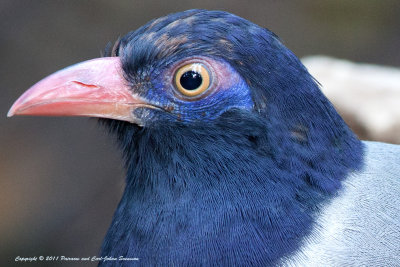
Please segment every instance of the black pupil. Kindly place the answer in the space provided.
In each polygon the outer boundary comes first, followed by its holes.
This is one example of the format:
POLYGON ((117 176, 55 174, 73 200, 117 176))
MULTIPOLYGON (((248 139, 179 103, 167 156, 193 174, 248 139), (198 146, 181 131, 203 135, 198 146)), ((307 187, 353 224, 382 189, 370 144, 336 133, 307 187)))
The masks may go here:
POLYGON ((180 83, 183 88, 187 90, 194 90, 198 88, 201 84, 202 82, 202 78, 200 74, 194 71, 187 71, 182 75, 180 79, 180 83))

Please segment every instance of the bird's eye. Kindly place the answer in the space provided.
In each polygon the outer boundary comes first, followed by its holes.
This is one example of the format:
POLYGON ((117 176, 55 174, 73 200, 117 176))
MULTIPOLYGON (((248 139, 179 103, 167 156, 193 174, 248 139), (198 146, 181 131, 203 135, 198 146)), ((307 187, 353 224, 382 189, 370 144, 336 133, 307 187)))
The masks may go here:
POLYGON ((175 78, 175 85, 179 92, 186 96, 192 97, 200 95, 208 89, 210 85, 210 74, 207 68, 203 64, 199 63, 191 63, 181 67, 176 71, 175 78))

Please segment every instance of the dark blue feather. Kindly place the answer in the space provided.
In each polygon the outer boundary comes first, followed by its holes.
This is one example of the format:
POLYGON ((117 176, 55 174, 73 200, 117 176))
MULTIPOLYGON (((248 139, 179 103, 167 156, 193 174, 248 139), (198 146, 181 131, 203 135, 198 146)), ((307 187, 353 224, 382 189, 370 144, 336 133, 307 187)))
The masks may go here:
POLYGON ((121 39, 114 53, 122 58, 125 77, 134 87, 134 91, 147 99, 175 107, 168 113, 157 110, 138 109, 135 114, 145 122, 144 128, 125 122, 102 120, 117 136, 125 157, 127 172, 126 188, 102 248, 102 256, 115 256, 138 257, 140 265, 244 265, 271 265, 294 252, 312 230, 320 206, 335 195, 349 172, 360 168, 362 163, 362 145, 320 91, 316 82, 293 53, 285 47, 277 37, 269 31, 231 14, 217 11, 189 10, 152 21, 121 39), (163 78, 169 66, 180 59, 192 56, 207 56, 228 65, 243 78, 235 87, 214 96, 220 99, 204 114, 200 108, 210 102, 184 103, 177 101, 173 102, 163 86, 163 78))

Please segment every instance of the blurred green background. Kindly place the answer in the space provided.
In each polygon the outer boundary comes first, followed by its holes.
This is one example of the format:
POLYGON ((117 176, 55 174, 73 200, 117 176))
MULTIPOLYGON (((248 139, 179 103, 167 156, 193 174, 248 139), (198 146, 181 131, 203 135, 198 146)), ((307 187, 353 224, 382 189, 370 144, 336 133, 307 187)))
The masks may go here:
MULTIPOLYGON (((224 0, 182 1, 39 1, 1 0, 0 5, 0 87, 1 91, 0 106, 0 266, 20 266, 13 260, 18 256, 48 256, 87 257, 97 255, 102 241, 122 192, 124 183, 124 173, 119 154, 112 140, 97 123, 95 119, 77 118, 6 117, 7 111, 18 97, 35 82, 55 71, 77 62, 100 56, 101 52, 107 43, 137 28, 151 19, 173 12, 194 8, 216 9, 229 11, 270 29, 281 37, 285 44, 299 56, 322 54, 352 60, 400 67, 400 2, 396 0, 371 0, 367 1, 355 0, 316 0, 294 1, 285 0, 253 1, 224 0)), ((50 267, 60 263, 49 263, 50 267)))

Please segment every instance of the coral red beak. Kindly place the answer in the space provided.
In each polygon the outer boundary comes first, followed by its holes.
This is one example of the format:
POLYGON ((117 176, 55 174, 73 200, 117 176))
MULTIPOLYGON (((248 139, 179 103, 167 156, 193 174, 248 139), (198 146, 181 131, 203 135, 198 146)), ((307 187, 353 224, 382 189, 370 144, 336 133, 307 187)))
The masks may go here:
POLYGON ((137 106, 148 106, 148 103, 133 93, 128 83, 123 77, 120 58, 116 57, 105 57, 82 62, 59 71, 45 78, 34 85, 23 94, 13 105, 8 113, 8 117, 15 115, 34 115, 57 116, 81 116, 100 117, 135 122, 132 112, 137 106))

